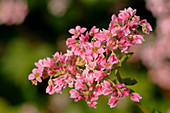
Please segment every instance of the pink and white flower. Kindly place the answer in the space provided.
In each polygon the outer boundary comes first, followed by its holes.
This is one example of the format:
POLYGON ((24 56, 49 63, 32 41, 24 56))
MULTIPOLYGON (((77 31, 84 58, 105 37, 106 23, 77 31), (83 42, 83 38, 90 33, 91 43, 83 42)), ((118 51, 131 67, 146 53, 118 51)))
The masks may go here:
POLYGON ((85 27, 81 28, 80 26, 76 26, 76 28, 74 30, 73 28, 69 30, 69 33, 73 34, 72 38, 73 36, 73 40, 74 39, 81 35, 83 33, 87 30, 85 27))
POLYGON ((132 101, 133 100, 135 102, 141 102, 139 100, 143 98, 139 95, 141 94, 136 93, 132 93, 130 96, 132 101))

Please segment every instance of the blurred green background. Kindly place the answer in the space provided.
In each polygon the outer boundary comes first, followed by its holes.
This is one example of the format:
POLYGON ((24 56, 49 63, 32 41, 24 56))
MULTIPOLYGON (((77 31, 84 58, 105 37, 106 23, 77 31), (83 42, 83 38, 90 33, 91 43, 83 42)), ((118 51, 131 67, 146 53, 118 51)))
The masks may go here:
MULTIPOLYGON (((49 95, 45 93, 47 82, 39 83, 37 87, 31 84, 31 81, 28 80, 28 76, 34 67, 34 62, 46 57, 50 57, 57 51, 65 52, 67 48, 65 42, 66 39, 70 36, 68 30, 78 25, 85 27, 89 30, 95 25, 101 29, 103 28, 107 29, 113 13, 117 15, 119 11, 125 8, 132 7, 133 9, 137 9, 137 13, 142 19, 146 18, 153 28, 154 32, 156 25, 156 18, 153 17, 151 12, 147 10, 145 6, 146 4, 144 0, 28 0, 23 2, 27 5, 28 11, 26 18, 22 23, 15 25, 15 23, 9 25, 9 23, 2 22, 0 26, 0 113, 106 113, 104 112, 113 113, 142 113, 138 106, 128 98, 122 99, 115 108, 110 108, 107 104, 108 98, 103 96, 100 97, 98 102, 97 109, 89 108, 85 101, 81 101, 77 103, 73 102, 69 97, 68 89, 65 89, 62 95, 60 94, 49 95)), ((121 70, 122 77, 130 77, 135 78, 138 82, 138 84, 131 87, 144 98, 141 100, 151 113, 152 109, 157 109, 163 113, 168 113, 168 109, 170 109, 170 90, 165 90, 152 83, 148 76, 148 69, 139 61, 127 63, 121 70)), ((0 6, 0 15, 3 13, 0 6)), ((151 38, 148 35, 147 38, 151 38)), ((15 15, 16 11, 13 15, 15 15)))

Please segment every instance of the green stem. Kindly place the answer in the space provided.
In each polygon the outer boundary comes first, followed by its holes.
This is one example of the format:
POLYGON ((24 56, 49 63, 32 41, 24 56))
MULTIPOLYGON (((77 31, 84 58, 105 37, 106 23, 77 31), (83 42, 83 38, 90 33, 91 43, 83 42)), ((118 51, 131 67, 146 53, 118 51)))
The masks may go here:
POLYGON ((115 86, 115 83, 111 80, 110 79, 108 76, 107 78, 110 83, 112 83, 113 86, 115 86))
POLYGON ((140 101, 138 104, 137 102, 138 107, 144 112, 142 113, 150 113, 146 108, 140 101))
POLYGON ((116 75, 118 79, 118 81, 122 84, 123 83, 120 75, 119 70, 117 70, 117 74, 116 75))

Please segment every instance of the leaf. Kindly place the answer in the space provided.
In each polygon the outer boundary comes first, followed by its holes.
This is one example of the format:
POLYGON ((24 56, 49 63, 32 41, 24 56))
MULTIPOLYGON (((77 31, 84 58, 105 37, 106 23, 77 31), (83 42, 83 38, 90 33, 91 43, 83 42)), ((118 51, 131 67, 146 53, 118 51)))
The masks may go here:
POLYGON ((122 82, 126 85, 135 85, 137 82, 135 79, 131 78, 122 78, 122 82))
POLYGON ((129 94, 133 93, 134 92, 135 92, 133 89, 129 88, 129 94))
POLYGON ((129 52, 131 53, 128 53, 122 56, 121 60, 120 58, 119 66, 122 66, 133 54, 133 52, 129 52))

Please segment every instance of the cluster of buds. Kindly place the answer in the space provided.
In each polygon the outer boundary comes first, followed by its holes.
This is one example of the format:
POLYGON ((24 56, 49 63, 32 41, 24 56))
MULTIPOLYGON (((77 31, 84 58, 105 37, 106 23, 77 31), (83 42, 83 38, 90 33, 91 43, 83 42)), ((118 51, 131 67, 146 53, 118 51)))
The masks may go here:
POLYGON ((37 85, 37 82, 42 82, 42 79, 48 79, 48 85, 46 89, 46 93, 52 94, 57 93, 62 93, 63 89, 67 87, 71 88, 70 93, 70 98, 73 98, 75 102, 84 99, 90 107, 96 108, 97 100, 100 95, 105 95, 110 96, 108 103, 111 108, 116 106, 117 103, 120 98, 124 98, 126 96, 130 96, 133 101, 138 102, 142 97, 138 93, 134 93, 131 89, 126 86, 127 84, 122 81, 118 70, 122 65, 124 61, 122 60, 127 59, 123 56, 129 55, 128 50, 132 44, 141 44, 144 40, 143 36, 138 33, 137 29, 141 26, 144 33, 148 34, 152 29, 149 23, 145 20, 140 20, 140 17, 135 15, 137 11, 130 8, 121 10, 117 18, 114 14, 108 29, 98 30, 100 29, 95 26, 88 32, 86 28, 78 26, 74 29, 70 29, 69 31, 73 36, 67 39, 66 44, 71 49, 66 51, 68 52, 64 54, 56 52, 53 58, 48 58, 39 60, 38 63, 35 63, 36 67, 28 77, 28 79, 32 81, 33 84, 37 85), (111 80, 114 76, 115 79, 111 80))

